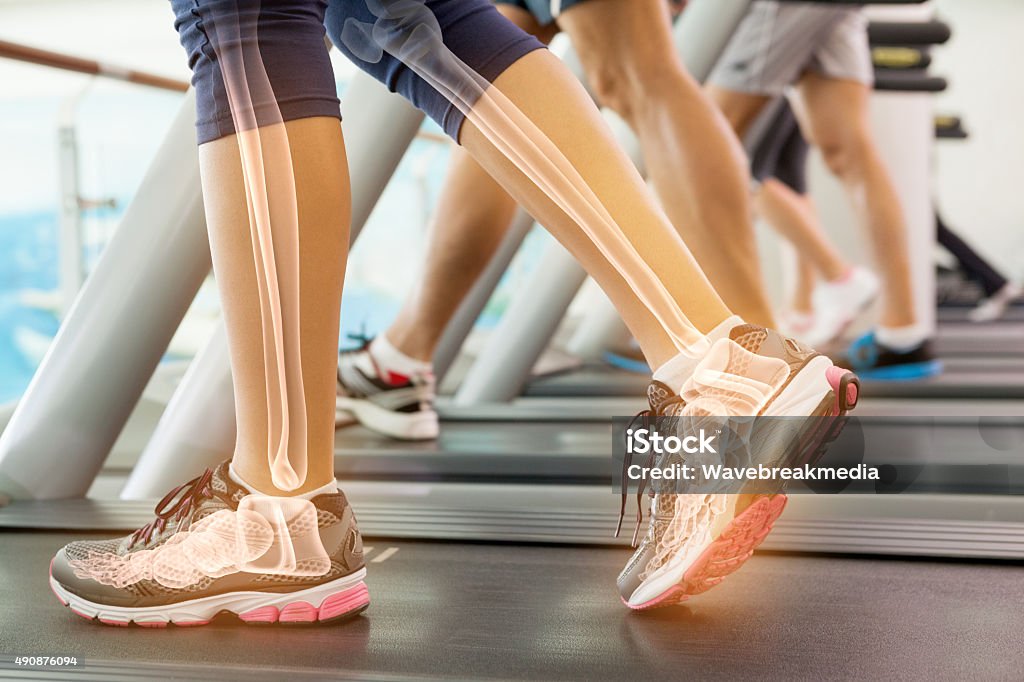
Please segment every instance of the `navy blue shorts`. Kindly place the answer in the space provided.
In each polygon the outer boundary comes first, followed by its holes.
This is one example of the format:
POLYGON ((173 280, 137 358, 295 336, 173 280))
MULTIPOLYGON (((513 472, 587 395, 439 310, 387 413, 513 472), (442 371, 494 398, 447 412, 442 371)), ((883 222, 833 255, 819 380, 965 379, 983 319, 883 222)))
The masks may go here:
POLYGON ((525 54, 545 46, 504 19, 487 0, 171 0, 180 41, 187 52, 197 99, 197 131, 200 144, 236 133, 218 58, 225 50, 238 49, 228 38, 235 24, 241 36, 250 36, 259 50, 242 50, 245 55, 259 54, 273 90, 273 97, 253 98, 253 108, 248 117, 260 126, 297 119, 322 116, 341 117, 334 75, 324 41, 325 34, 355 64, 416 105, 457 140, 465 115, 444 96, 397 59, 386 53, 375 63, 361 60, 344 46, 340 36, 349 19, 372 25, 377 18, 368 3, 387 6, 417 1, 433 14, 448 49, 490 83, 525 54))
POLYGON ((556 21, 559 15, 563 12, 576 5, 581 4, 588 0, 494 0, 498 4, 512 5, 530 12, 542 26, 546 26, 556 21))
POLYGON ((800 129, 796 116, 788 102, 784 102, 752 154, 751 161, 751 175, 761 183, 770 178, 775 178, 799 194, 807 194, 807 184, 806 169, 809 146, 800 129))

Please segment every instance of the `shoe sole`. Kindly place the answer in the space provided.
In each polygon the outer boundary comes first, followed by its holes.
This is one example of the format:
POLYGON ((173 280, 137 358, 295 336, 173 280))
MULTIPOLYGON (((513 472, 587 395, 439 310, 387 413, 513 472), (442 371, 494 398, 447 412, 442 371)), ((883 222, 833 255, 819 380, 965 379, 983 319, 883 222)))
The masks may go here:
MULTIPOLYGON (((742 566, 749 559, 771 531, 786 506, 788 496, 780 493, 759 499, 729 522, 723 531, 698 557, 689 567, 678 582, 656 597, 639 604, 632 604, 622 597, 623 605, 635 611, 677 605, 716 586, 742 566)), ((843 417, 856 407, 859 397, 859 380, 852 372, 831 367, 828 377, 833 389, 823 400, 820 408, 822 416, 811 421, 812 430, 800 437, 796 454, 791 460, 795 465, 814 464, 823 457, 828 447, 840 434, 845 423, 843 417)))
POLYGON ((855 321, 868 310, 869 310, 878 298, 879 294, 876 292, 872 297, 868 299, 855 309, 852 314, 845 317, 833 332, 825 338, 821 340, 815 339, 811 346, 820 348, 828 346, 834 343, 843 337, 852 326, 855 321))
POLYGON ((336 399, 336 428, 357 422, 378 433, 399 440, 413 441, 434 440, 439 436, 439 417, 435 411, 429 411, 409 414, 399 413, 383 408, 369 401, 338 395, 336 399))
POLYGON ((253 591, 233 592, 179 602, 162 606, 138 607, 119 607, 96 603, 67 591, 53 578, 51 560, 49 581, 51 589, 60 602, 80 617, 106 625, 124 627, 134 624, 141 627, 166 627, 172 624, 179 627, 193 627, 207 624, 217 615, 225 612, 233 614, 245 624, 267 625, 277 623, 284 625, 307 625, 335 623, 355 617, 370 605, 369 591, 364 581, 366 569, 321 585, 289 593, 270 593, 253 591))
POLYGON ((631 604, 623 598, 623 604, 632 610, 639 611, 679 604, 698 594, 703 593, 722 582, 725 578, 739 569, 749 558, 770 532, 786 505, 788 499, 783 493, 758 500, 731 521, 722 532, 702 553, 687 570, 680 581, 658 596, 641 604, 631 604))

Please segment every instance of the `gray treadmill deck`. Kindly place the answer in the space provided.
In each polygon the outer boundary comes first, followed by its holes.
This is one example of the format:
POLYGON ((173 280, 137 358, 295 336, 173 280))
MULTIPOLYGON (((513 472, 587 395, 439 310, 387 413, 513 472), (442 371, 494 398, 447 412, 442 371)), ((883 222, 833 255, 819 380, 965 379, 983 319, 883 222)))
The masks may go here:
MULTIPOLYGON (((784 677, 807 679, 1017 679, 1024 662, 1018 635, 1024 627, 1024 581, 1017 565, 759 555, 719 587, 679 607, 632 614, 619 604, 613 579, 629 555, 629 549, 369 541, 369 584, 373 601, 367 613, 343 624, 319 628, 251 627, 224 615, 205 627, 156 630, 105 627, 81 619, 62 607, 48 590, 46 567, 53 551, 81 534, 4 532, 1 595, 5 608, 0 620, 0 656, 37 653, 84 657, 85 668, 49 673, 49 679, 136 679, 300 680, 305 679, 496 679, 519 680, 759 679, 784 677), (372 562, 391 546, 398 549, 382 562, 372 562)), ((27 671, 0 668, 0 677, 26 678, 27 671)))

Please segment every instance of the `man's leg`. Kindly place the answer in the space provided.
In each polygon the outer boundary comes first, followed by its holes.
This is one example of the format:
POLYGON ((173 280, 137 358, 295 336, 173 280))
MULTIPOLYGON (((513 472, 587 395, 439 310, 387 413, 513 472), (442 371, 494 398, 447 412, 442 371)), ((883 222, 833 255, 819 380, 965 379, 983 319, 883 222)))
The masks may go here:
POLYGON ((755 196, 755 206, 759 215, 765 219, 781 236, 790 241, 801 255, 803 260, 813 265, 826 281, 836 281, 848 274, 849 267, 821 232, 813 203, 808 196, 799 194, 775 178, 768 178, 755 196))
POLYGON ((752 227, 746 158, 727 124, 680 62, 672 41, 669 18, 663 0, 590 0, 567 9, 558 19, 560 26, 570 35, 601 103, 621 115, 638 135, 648 171, 667 214, 726 303, 746 319, 771 327, 772 315, 762 283, 752 227))
POLYGON ((869 117, 870 88, 855 81, 833 79, 809 72, 800 81, 800 91, 806 114, 809 140, 821 149, 828 167, 845 186, 857 210, 859 217, 871 240, 884 284, 881 325, 885 328, 904 328, 916 325, 907 241, 907 224, 894 186, 873 139, 869 117))
POLYGON ((400 312, 384 334, 396 349, 413 359, 426 363, 431 361, 436 347, 449 322, 496 250, 516 210, 515 202, 462 148, 454 148, 447 176, 432 222, 423 272, 412 292, 407 296, 400 312))

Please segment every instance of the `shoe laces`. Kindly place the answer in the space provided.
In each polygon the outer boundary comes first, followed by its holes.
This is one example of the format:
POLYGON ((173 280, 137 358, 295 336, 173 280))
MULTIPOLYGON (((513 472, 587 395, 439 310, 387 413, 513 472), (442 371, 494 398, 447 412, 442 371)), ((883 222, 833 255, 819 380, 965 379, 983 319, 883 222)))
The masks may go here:
MULTIPOLYGON (((639 419, 643 428, 648 429, 654 419, 668 407, 674 405, 685 405, 683 399, 677 395, 659 404, 656 409, 647 409, 636 414, 627 426, 626 431, 630 431, 639 419)), ((632 464, 632 454, 627 446, 624 450, 621 484, 621 500, 620 511, 614 537, 619 537, 624 519, 626 506, 629 494, 628 487, 628 471, 632 464)), ((632 548, 636 548, 638 544, 639 534, 643 521, 643 496, 646 489, 646 478, 641 478, 639 482, 636 496, 637 504, 637 516, 631 543, 632 548)), ((652 452, 646 457, 645 468, 652 468, 656 455, 652 452)), ((647 492, 652 499, 655 493, 653 489, 647 492)))
POLYGON ((128 547, 130 549, 136 544, 140 542, 144 545, 148 545, 154 533, 162 533, 169 521, 182 521, 201 500, 210 497, 214 494, 210 485, 214 470, 207 468, 203 474, 171 490, 154 508, 155 518, 132 534, 128 547))
POLYGON ((349 353, 367 351, 375 337, 367 333, 365 322, 358 332, 351 332, 346 334, 346 338, 356 344, 356 348, 346 349, 341 352, 345 353, 349 353))

